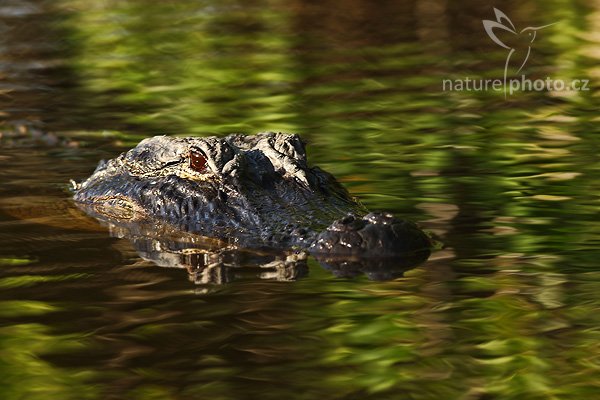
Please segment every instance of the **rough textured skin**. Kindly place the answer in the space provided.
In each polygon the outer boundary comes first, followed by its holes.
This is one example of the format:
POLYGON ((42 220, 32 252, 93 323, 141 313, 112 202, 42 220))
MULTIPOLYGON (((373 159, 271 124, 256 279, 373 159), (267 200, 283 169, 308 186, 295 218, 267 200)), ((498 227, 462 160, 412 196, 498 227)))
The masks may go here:
POLYGON ((96 217, 127 228, 131 232, 148 230, 155 226, 168 226, 174 229, 219 239, 230 244, 246 247, 304 248, 316 254, 387 256, 427 249, 432 245, 429 239, 415 224, 397 219, 388 214, 368 213, 331 175, 318 168, 308 166, 304 145, 297 135, 268 132, 251 136, 231 135, 224 138, 182 138, 159 136, 143 140, 134 148, 107 162, 101 162, 90 177, 75 187, 74 200, 96 217))
POLYGON ((355 255, 359 254, 365 256, 389 257, 401 253, 406 253, 421 249, 425 249, 431 246, 430 239, 412 222, 398 219, 387 213, 370 213, 361 218, 351 215, 335 222, 325 230, 317 235, 316 239, 309 249, 313 252, 320 254, 355 255))

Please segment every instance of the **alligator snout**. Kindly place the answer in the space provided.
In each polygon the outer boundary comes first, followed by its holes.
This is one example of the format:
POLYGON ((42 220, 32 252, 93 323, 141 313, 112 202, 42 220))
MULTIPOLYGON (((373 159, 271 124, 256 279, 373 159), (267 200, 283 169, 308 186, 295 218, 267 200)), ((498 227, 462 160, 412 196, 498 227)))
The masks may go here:
POLYGON ((315 254, 358 255, 370 257, 392 257, 411 252, 432 248, 432 241, 417 225, 409 221, 401 220, 388 213, 370 213, 362 218, 351 214, 333 223, 325 230, 318 235, 309 250, 315 254))

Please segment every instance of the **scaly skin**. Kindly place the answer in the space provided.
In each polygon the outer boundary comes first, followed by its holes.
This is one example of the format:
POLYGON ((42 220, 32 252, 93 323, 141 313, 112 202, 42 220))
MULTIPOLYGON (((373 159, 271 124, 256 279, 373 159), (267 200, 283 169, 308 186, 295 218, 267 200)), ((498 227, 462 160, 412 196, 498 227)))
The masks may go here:
POLYGON ((134 148, 107 162, 102 162, 88 179, 75 186, 74 200, 93 216, 124 228, 138 236, 158 226, 218 239, 239 247, 302 248, 318 255, 337 257, 355 256, 376 257, 390 257, 431 248, 431 239, 413 223, 396 219, 389 214, 370 213, 358 202, 329 174, 316 167, 308 167, 304 145, 297 135, 268 132, 251 136, 231 135, 224 138, 181 138, 162 136, 145 139, 134 148))

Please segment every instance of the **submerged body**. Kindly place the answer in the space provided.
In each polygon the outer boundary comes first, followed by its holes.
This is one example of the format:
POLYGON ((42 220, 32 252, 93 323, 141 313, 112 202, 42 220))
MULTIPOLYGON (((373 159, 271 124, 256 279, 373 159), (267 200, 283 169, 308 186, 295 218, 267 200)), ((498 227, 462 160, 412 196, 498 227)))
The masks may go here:
POLYGON ((370 213, 339 184, 333 176, 317 167, 308 167, 304 145, 297 135, 268 132, 250 136, 232 135, 226 137, 184 138, 161 136, 145 139, 134 148, 107 162, 101 162, 90 177, 75 187, 74 200, 96 217, 126 228, 130 232, 142 234, 159 226, 213 238, 241 247, 302 248, 314 253, 335 256, 390 257, 431 248, 430 238, 414 224, 383 213, 370 213))

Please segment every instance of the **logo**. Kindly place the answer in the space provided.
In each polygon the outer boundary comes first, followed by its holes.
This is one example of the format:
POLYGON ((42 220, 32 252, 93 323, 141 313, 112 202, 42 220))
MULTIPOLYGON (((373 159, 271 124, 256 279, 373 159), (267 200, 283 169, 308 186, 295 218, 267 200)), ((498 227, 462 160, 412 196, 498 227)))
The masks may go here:
POLYGON ((487 34, 495 43, 509 51, 505 62, 504 73, 504 82, 506 86, 507 73, 512 60, 519 67, 516 73, 518 73, 522 70, 530 56, 532 45, 539 30, 555 24, 554 23, 537 27, 527 27, 519 31, 515 27, 509 17, 499 9, 494 8, 496 21, 488 20, 483 20, 483 25, 487 34), (506 34, 516 36, 520 39, 526 39, 521 41, 525 45, 518 46, 505 44, 497 35, 505 31, 506 34), (495 32, 496 29, 500 32, 495 32))
POLYGON ((496 20, 482 20, 484 30, 492 41, 499 46, 508 51, 504 64, 503 79, 474 79, 468 76, 463 79, 442 79, 442 91, 503 91, 505 99, 517 91, 537 91, 560 92, 589 91, 589 79, 574 79, 569 82, 560 79, 554 80, 547 76, 545 80, 537 79, 532 81, 522 74, 517 78, 513 78, 522 71, 531 56, 533 44, 540 31, 557 23, 538 26, 529 26, 519 30, 506 14, 497 8, 493 8, 496 20))

